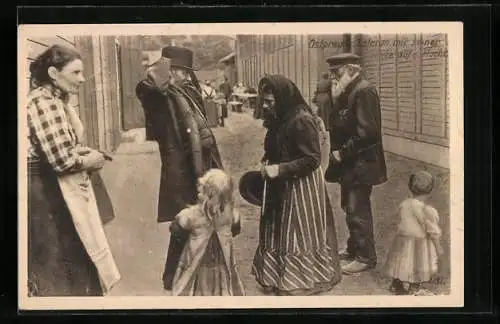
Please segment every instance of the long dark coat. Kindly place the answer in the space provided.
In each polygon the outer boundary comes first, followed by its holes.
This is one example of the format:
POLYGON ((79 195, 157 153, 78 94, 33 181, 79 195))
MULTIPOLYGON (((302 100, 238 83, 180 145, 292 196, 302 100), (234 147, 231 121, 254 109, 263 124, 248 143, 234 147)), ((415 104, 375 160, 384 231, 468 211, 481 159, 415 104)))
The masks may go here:
MULTIPOLYGON (((189 80, 186 80, 179 85, 195 102, 198 106, 202 112, 205 117, 206 117, 206 110, 203 103, 203 100, 201 91, 202 91, 197 80, 193 81, 189 80)), ((191 72, 193 76, 192 77, 194 80, 196 77, 193 72, 191 72)))
POLYGON ((158 208, 158 222, 172 221, 180 210, 196 202, 197 194, 197 178, 212 167, 222 168, 222 163, 215 139, 203 116, 197 103, 180 87, 173 85, 161 88, 151 78, 140 81, 136 88, 136 94, 142 105, 151 114, 152 132, 153 139, 158 142, 162 164, 158 208))
POLYGON ((339 110, 330 131, 332 146, 338 146, 341 158, 341 164, 331 163, 325 174, 325 179, 330 182, 338 182, 343 186, 369 185, 377 185, 387 181, 387 172, 382 139, 380 101, 376 88, 367 81, 360 75, 347 86, 344 92, 338 99, 339 110))
POLYGON ((330 128, 330 123, 333 106, 332 95, 331 91, 332 85, 332 81, 323 79, 318 82, 317 88, 313 97, 312 102, 318 106, 318 114, 322 119, 325 125, 325 127, 328 131, 330 128))

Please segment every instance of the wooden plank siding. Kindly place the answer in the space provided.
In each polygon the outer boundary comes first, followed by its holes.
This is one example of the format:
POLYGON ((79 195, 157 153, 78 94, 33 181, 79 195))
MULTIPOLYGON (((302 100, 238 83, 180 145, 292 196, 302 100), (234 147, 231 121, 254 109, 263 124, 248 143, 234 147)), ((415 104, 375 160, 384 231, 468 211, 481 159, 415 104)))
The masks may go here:
POLYGON ((116 148, 119 144, 121 139, 121 79, 118 74, 118 61, 117 44, 114 36, 100 36, 100 43, 101 67, 101 80, 103 80, 103 102, 105 122, 104 126, 105 146, 108 150, 116 148))
MULTIPOLYGON (((238 36, 237 47, 237 57, 238 79, 251 86, 257 87, 259 80, 266 74, 281 74, 293 80, 301 91, 304 98, 310 105, 321 71, 327 71, 327 67, 324 61, 325 56, 322 50, 314 48, 310 48, 309 42, 313 36, 303 35, 246 35, 242 36, 238 36)), ((342 39, 342 35, 336 36, 332 38, 336 40, 342 39)), ((333 49, 334 53, 338 51, 333 49)))
POLYGON ((100 148, 99 137, 98 104, 95 74, 95 60, 99 58, 94 57, 94 52, 92 38, 91 36, 80 36, 75 39, 77 48, 82 55, 82 59, 85 71, 85 76, 86 80, 84 83, 79 96, 80 100, 80 117, 85 127, 86 140, 86 144, 95 148, 100 148))
POLYGON ((72 95, 69 103, 76 107, 85 128, 85 135, 84 144, 97 148, 112 151, 118 146, 120 139, 120 91, 117 73, 117 61, 114 37, 80 36, 76 37, 61 35, 50 37, 28 38, 28 52, 26 61, 28 65, 40 54, 51 46, 57 44, 74 48, 81 54, 83 63, 85 80, 78 95, 72 95))
POLYGON ((373 35, 289 35, 261 35, 237 37, 237 62, 239 78, 256 83, 264 73, 277 73, 282 74, 293 80, 301 91, 305 99, 309 104, 322 71, 327 71, 326 58, 343 51, 354 51, 360 55, 363 72, 368 81, 376 86, 380 96, 382 112, 382 125, 384 133, 389 135, 442 146, 449 147, 449 83, 448 59, 446 55, 430 55, 429 51, 447 51, 447 39, 445 34, 387 34, 373 35), (328 41, 330 45, 323 48, 312 48, 313 39, 328 41), (259 46, 247 47, 245 42, 254 41, 259 46), (242 69, 243 62, 257 68, 242 69), (428 46, 433 39, 433 48, 428 46))
POLYGON ((137 99, 135 91, 136 86, 140 80, 142 80, 144 76, 144 69, 141 65, 141 51, 138 37, 130 36, 120 36, 118 39, 121 49, 121 69, 122 91, 122 121, 123 129, 127 130, 144 127, 145 123, 143 110, 139 100, 137 99))
POLYGON ((447 97, 449 93, 447 81, 448 74, 447 69, 448 61, 446 56, 434 56, 427 54, 431 48, 425 46, 432 40, 440 40, 440 47, 433 46, 431 51, 447 50, 446 35, 441 34, 433 35, 409 34, 385 35, 363 35, 362 40, 365 45, 361 47, 362 69, 368 80, 377 86, 381 100, 383 130, 385 134, 401 137, 442 146, 449 147, 449 101, 447 97), (370 41, 376 41, 380 41, 378 46, 368 45, 370 41))

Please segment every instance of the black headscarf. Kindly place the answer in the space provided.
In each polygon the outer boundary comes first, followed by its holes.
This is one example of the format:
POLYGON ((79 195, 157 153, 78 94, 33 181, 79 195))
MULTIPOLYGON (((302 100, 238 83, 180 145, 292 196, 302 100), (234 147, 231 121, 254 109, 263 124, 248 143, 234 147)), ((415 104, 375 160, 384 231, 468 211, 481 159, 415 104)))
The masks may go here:
POLYGON ((310 113, 313 113, 311 109, 304 99, 297 86, 289 79, 281 75, 268 75, 259 80, 259 109, 262 109, 262 97, 264 93, 272 93, 275 98, 275 107, 274 105, 275 118, 273 118, 267 113, 263 111, 264 119, 264 126, 268 128, 280 125, 288 118, 294 115, 301 110, 304 110, 310 113))

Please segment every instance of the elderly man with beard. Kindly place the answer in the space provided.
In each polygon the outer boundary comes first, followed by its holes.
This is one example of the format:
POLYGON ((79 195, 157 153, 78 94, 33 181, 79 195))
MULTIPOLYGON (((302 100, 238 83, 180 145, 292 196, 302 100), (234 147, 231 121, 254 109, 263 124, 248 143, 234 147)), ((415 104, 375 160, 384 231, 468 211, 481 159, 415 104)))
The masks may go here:
POLYGON ((329 69, 331 74, 337 83, 337 88, 332 92, 337 93, 334 100, 338 110, 338 115, 334 117, 330 132, 332 145, 331 162, 325 174, 325 179, 330 182, 338 182, 341 187, 341 205, 346 214, 349 236, 346 250, 340 253, 341 259, 348 262, 342 269, 344 274, 355 274, 373 268, 377 262, 373 231, 373 220, 370 200, 373 186, 381 184, 387 181, 387 171, 382 142, 380 102, 376 88, 367 81, 361 74, 360 59, 357 55, 349 53, 343 53, 328 58, 329 69))
POLYGON ((196 102, 204 117, 206 117, 206 112, 203 104, 202 89, 200 84, 194 72, 196 70, 193 66, 193 52, 186 48, 172 46, 168 46, 162 49, 162 56, 171 60, 171 67, 173 79, 176 85, 180 87, 196 102))
MULTIPOLYGON (((197 179, 210 169, 215 168, 223 169, 222 162, 215 138, 209 127, 197 101, 179 83, 179 69, 172 66, 172 62, 178 65, 189 64, 189 59, 192 55, 184 56, 185 50, 174 55, 170 52, 172 59, 161 57, 148 68, 147 77, 136 86, 136 94, 144 109, 149 112, 153 138, 159 145, 161 161, 161 176, 158 207, 158 223, 173 221, 176 215, 183 209, 197 201, 197 179)), ((181 230, 174 230, 171 235, 163 277, 163 285, 166 290, 171 290, 173 278, 183 249, 189 234, 181 230)))

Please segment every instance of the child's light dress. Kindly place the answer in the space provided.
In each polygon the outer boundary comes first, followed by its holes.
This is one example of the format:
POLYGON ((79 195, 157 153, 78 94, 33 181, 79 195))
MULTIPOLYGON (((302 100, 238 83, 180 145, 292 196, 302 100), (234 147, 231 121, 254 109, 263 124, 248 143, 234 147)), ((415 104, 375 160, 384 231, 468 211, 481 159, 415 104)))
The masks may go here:
POLYGON ((196 205, 182 210, 175 218, 181 227, 190 231, 190 236, 182 253, 173 283, 172 296, 241 296, 245 294, 244 287, 237 270, 233 252, 231 227, 233 223, 233 216, 226 217, 216 226, 204 213, 200 205, 196 205))
POLYGON ((386 275, 404 282, 415 283, 426 282, 430 280, 432 275, 436 273, 438 269, 438 262, 436 248, 431 238, 434 237, 438 238, 442 235, 438 224, 439 220, 439 216, 436 209, 414 198, 409 198, 402 202, 399 208, 399 212, 401 220, 397 233, 391 248, 388 253, 384 271, 386 275))

